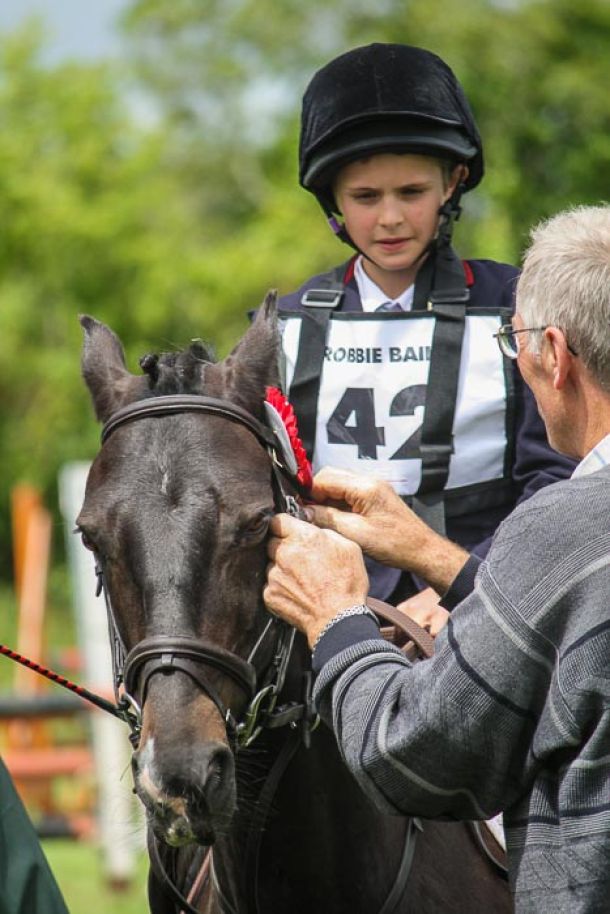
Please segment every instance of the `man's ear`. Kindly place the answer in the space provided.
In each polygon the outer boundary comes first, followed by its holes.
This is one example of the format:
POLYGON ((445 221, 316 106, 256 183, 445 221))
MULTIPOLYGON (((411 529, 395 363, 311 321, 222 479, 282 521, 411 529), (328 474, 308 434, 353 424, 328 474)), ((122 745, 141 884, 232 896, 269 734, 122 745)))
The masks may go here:
POLYGON ((544 331, 544 338, 547 345, 543 347, 541 354, 545 369, 551 378, 555 390, 562 390, 567 382, 573 363, 573 357, 568 349, 565 335, 561 329, 550 325, 544 331))

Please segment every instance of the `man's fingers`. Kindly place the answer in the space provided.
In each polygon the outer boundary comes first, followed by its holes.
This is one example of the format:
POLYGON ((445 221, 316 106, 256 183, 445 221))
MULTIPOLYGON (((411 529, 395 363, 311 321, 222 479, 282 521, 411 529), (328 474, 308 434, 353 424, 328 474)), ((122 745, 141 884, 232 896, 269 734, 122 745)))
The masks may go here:
MULTIPOLYGON (((267 554, 273 564, 276 561, 277 551, 282 540, 277 537, 270 537, 267 543, 267 554)), ((268 566, 272 568, 272 565, 268 566)))
POLYGON ((277 514, 272 517, 269 528, 272 535, 281 539, 291 536, 306 536, 309 531, 309 525, 305 522, 287 514, 277 514))
POLYGON ((322 505, 308 506, 308 511, 309 517, 312 523, 321 528, 340 532, 344 526, 342 522, 346 516, 346 512, 341 511, 333 507, 322 505))
POLYGON ((314 476, 311 493, 315 501, 324 502, 333 501, 338 503, 343 502, 347 504, 353 503, 354 497, 369 488, 370 480, 348 470, 325 467, 314 476))
POLYGON ((312 542, 319 534, 316 527, 309 522, 298 519, 286 514, 278 514, 272 518, 269 527, 270 535, 267 542, 267 554, 273 562, 277 561, 278 553, 284 545, 289 551, 291 546, 304 549, 312 546, 312 542))

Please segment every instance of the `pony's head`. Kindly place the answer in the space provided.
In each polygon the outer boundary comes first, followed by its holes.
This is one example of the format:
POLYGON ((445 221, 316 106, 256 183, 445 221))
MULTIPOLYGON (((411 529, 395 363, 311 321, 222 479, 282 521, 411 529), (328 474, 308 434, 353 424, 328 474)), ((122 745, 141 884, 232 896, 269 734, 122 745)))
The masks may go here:
MULTIPOLYGON (((263 445, 246 425, 220 416, 187 411, 158 415, 145 414, 112 430, 89 472, 84 505, 76 522, 87 546, 96 552, 119 638, 127 654, 140 644, 193 643, 214 645, 220 655, 245 660, 268 620, 261 598, 266 564, 265 541, 274 506, 271 460, 263 445)), ((240 715, 248 701, 243 682, 221 663, 203 663, 186 655, 181 658, 160 651, 139 657, 131 675, 133 698, 142 708, 141 737, 133 761, 136 790, 146 808, 155 833, 173 845, 190 842, 209 843, 227 828, 235 807, 234 759, 223 714, 240 715)), ((85 333, 82 366, 98 419, 105 423, 130 404, 168 395, 202 395, 227 401, 262 421, 266 386, 276 385, 279 347, 274 294, 268 296, 249 330, 226 360, 216 363, 201 342, 194 342, 186 351, 141 359, 144 375, 133 375, 127 370, 122 345, 109 328, 89 317, 80 319, 85 333)))

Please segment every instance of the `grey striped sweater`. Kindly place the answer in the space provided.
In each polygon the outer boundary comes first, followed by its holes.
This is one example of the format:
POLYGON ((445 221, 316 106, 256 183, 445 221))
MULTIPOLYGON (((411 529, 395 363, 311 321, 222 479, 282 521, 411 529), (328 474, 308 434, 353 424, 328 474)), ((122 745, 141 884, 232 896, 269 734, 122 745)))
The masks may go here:
POLYGON ((438 637, 434 659, 411 666, 397 650, 379 638, 374 622, 362 616, 338 622, 319 643, 313 662, 320 666, 314 696, 324 720, 334 728, 343 757, 365 791, 388 813, 463 819, 487 819, 503 809, 512 889, 518 914, 588 914, 610 912, 610 466, 595 473, 549 486, 517 508, 498 529, 486 561, 480 566, 474 590, 455 610, 445 631, 438 637))

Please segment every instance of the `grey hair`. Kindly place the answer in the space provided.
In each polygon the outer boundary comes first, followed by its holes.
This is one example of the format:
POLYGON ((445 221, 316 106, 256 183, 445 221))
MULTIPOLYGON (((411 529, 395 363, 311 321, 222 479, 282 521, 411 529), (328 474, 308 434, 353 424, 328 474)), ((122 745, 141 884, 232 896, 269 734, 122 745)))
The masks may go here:
MULTIPOLYGON (((523 270, 517 284, 517 308, 526 326, 537 327, 550 324, 562 329, 570 346, 576 351, 587 369, 604 390, 610 392, 610 204, 595 206, 578 206, 540 223, 531 231, 531 242, 524 258, 523 270)), ((528 334, 528 347, 534 354, 539 352, 541 334, 528 334)))

